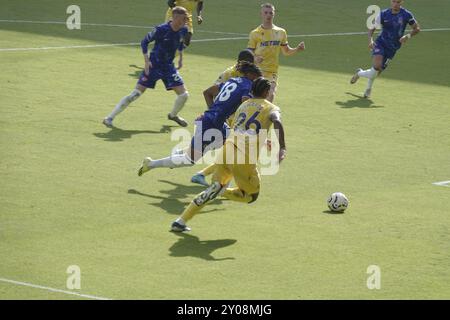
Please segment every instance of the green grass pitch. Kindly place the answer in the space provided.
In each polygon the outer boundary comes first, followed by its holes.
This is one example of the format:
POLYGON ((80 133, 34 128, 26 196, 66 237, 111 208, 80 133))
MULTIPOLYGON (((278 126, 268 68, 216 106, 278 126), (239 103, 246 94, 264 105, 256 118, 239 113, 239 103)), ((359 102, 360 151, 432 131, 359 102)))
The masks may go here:
MULTIPOLYGON (((71 264, 81 267, 81 289, 74 292, 116 299, 450 299, 450 188, 432 183, 450 180, 450 71, 450 30, 423 32, 400 50, 386 72, 376 80, 371 101, 360 98, 365 86, 364 78, 352 87, 348 81, 356 68, 371 65, 366 35, 310 36, 319 34, 366 31, 366 8, 371 4, 387 7, 390 1, 274 0, 277 10, 275 23, 287 29, 291 46, 305 40, 308 50, 294 57, 281 57, 277 103, 282 109, 288 153, 277 176, 263 176, 261 193, 257 203, 246 205, 219 200, 210 205, 189 224, 194 230, 181 236, 168 232, 170 224, 202 188, 189 182, 191 175, 202 167, 155 171, 140 178, 135 173, 144 156, 163 157, 171 150, 170 132, 175 128, 166 118, 175 97, 159 84, 156 90, 145 94, 114 121, 118 129, 108 130, 100 122, 119 100, 132 90, 144 61, 138 45, 14 51, 4 49, 139 43, 149 28, 82 25, 82 30, 68 30, 64 24, 17 22, 26 21, 65 21, 70 0, 24 1, 0 0, 0 182, 0 278, 69 291, 66 270, 71 264), (326 214, 326 197, 337 190, 346 193, 351 203, 345 214, 326 214), (381 290, 369 290, 366 285, 369 265, 379 265, 381 272, 381 290)), ((246 33, 259 24, 258 5, 263 1, 205 1, 203 26, 195 26, 194 41, 186 52, 182 74, 191 95, 182 115, 191 122, 206 108, 202 94, 222 70, 234 63, 238 51, 247 46, 246 33), (215 38, 241 38, 217 42, 215 38)), ((163 22, 167 1, 78 0, 82 23, 152 26, 163 22)), ((449 28, 450 3, 446 0, 405 1, 405 6, 414 12, 423 29, 449 28)), ((0 281, 0 299, 78 299, 84 298, 0 281)))

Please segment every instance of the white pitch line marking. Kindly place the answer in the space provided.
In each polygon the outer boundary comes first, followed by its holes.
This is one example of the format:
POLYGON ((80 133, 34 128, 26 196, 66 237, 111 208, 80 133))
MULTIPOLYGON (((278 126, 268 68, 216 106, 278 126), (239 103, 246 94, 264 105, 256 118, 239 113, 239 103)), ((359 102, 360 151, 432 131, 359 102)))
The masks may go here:
MULTIPOLYGON (((116 24, 111 24, 89 23, 81 23, 81 26, 90 26, 107 27, 130 28, 145 29, 149 29, 153 28, 157 24, 143 25, 138 25, 116 24)), ((18 23, 41 24, 53 24, 66 25, 66 22, 60 21, 42 21, 20 20, 14 20, 0 19, 0 22, 9 23, 18 23)), ((196 32, 204 33, 221 34, 248 36, 248 34, 229 32, 216 31, 200 30, 196 30, 196 32)))
MULTIPOLYGON (((110 44, 84 45, 45 47, 17 48, 0 48, 0 52, 30 51, 41 50, 66 49, 95 48, 138 45, 140 43, 114 43, 110 44)), ((224 34, 241 35, 241 37, 212 38, 210 39, 195 39, 190 42, 210 42, 223 41, 244 40, 248 40, 248 34, 215 31, 197 30, 201 32, 219 34, 224 34)), ((363 35, 367 34, 367 32, 342 32, 340 33, 329 33, 307 34, 289 35, 290 38, 309 37, 321 37, 340 36, 363 35)), ((42 21, 20 20, 10 20, 0 19, 0 22, 11 23, 22 23, 45 24, 66 24, 66 22, 56 21, 42 21)), ((110 24, 88 23, 84 23, 81 25, 112 27, 135 28, 151 28, 151 26, 125 25, 121 24, 110 24)), ((450 28, 434 28, 430 29, 422 29, 423 32, 444 31, 450 31, 450 28)))
POLYGON ((110 44, 106 44, 88 45, 81 45, 65 46, 45 47, 41 47, 19 48, 0 48, 0 52, 25 51, 45 50, 64 49, 70 49, 91 48, 111 47, 120 46, 132 46, 140 44, 138 43, 114 43, 110 44))
POLYGON ((450 187, 450 180, 448 181, 444 181, 432 183, 434 185, 446 187, 450 187))
POLYGON ((101 297, 90 295, 85 294, 81 294, 76 292, 69 291, 57 289, 49 287, 42 286, 29 283, 12 280, 1 278, 0 277, 0 281, 14 284, 24 286, 40 289, 46 290, 48 291, 62 293, 70 295, 73 295, 85 298, 93 299, 98 300, 112 300, 112 299, 101 297))
MULTIPOLYGON (((134 28, 145 29, 150 29, 154 27, 154 25, 138 25, 116 24, 87 23, 81 23, 81 25, 89 26, 110 27, 134 28)), ((360 35, 366 35, 367 31, 362 32, 350 32, 332 33, 310 34, 289 35, 289 37, 309 37, 332 36, 360 35)), ((20 23, 43 24, 60 24, 64 25, 67 23, 64 21, 42 21, 24 20, 20 20, 0 19, 0 22, 9 23, 20 23)), ((197 30, 196 32, 208 33, 219 34, 224 34, 244 36, 248 37, 249 33, 240 33, 219 31, 197 30)), ((421 31, 425 32, 438 31, 450 31, 450 28, 446 27, 441 28, 437 28, 423 29, 421 31)), ((230 38, 228 39, 235 40, 235 38, 230 38)))

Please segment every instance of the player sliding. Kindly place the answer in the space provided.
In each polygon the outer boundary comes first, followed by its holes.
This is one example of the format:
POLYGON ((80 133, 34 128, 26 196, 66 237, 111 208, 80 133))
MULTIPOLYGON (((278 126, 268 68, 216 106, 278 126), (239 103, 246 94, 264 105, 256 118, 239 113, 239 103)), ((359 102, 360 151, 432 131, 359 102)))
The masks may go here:
POLYGON ((184 42, 185 46, 189 46, 193 33, 193 26, 192 15, 195 3, 197 5, 196 9, 197 13, 197 23, 200 25, 203 21, 202 13, 203 7, 203 0, 168 0, 167 2, 169 7, 166 14, 166 23, 171 19, 171 12, 172 8, 176 6, 180 6, 186 8, 188 15, 188 19, 187 24, 188 28, 188 32, 185 38, 184 37, 184 42))
POLYGON ((233 132, 227 139, 217 157, 213 182, 206 190, 196 196, 184 211, 179 218, 172 223, 171 230, 177 232, 188 231, 192 230, 185 224, 209 202, 218 196, 222 196, 231 200, 250 204, 257 200, 260 190, 260 177, 255 161, 249 160, 252 156, 248 150, 256 152, 254 159, 258 160, 260 143, 260 130, 267 132, 273 123, 280 145, 280 152, 278 158, 280 162, 286 157, 286 148, 284 138, 284 131, 280 115, 280 109, 265 99, 269 94, 271 83, 267 79, 259 78, 253 82, 252 90, 253 98, 246 101, 237 109, 233 124, 233 132), (228 183, 234 178, 237 187, 227 188, 228 183), (243 145, 235 141, 245 141, 243 145), (246 159, 240 163, 239 159, 246 159), (235 156, 227 157, 227 154, 235 156))
POLYGON ((420 32, 420 28, 412 13, 402 7, 403 0, 391 0, 391 8, 383 10, 377 18, 376 23, 382 26, 382 31, 374 43, 373 36, 376 28, 370 29, 368 33, 369 39, 369 47, 372 51, 373 60, 373 64, 372 68, 365 70, 359 68, 349 83, 354 84, 361 77, 368 78, 368 84, 364 94, 364 98, 369 98, 371 94, 372 89, 375 79, 381 72, 387 68, 389 61, 393 59, 397 51, 404 44, 412 37, 416 35, 420 32), (407 24, 412 27, 411 33, 404 35, 407 24))
POLYGON ((204 96, 209 109, 196 121, 197 126, 189 148, 185 152, 179 153, 175 153, 168 157, 162 159, 154 160, 149 157, 145 158, 138 172, 139 176, 152 169, 163 167, 168 168, 174 168, 190 166, 202 158, 205 152, 222 146, 228 132, 229 127, 225 122, 228 117, 233 114, 242 102, 249 98, 253 80, 261 76, 261 71, 256 65, 246 62, 242 62, 237 69, 245 76, 236 78, 232 78, 226 82, 219 85, 214 85, 204 91, 204 96), (205 138, 211 133, 211 139, 205 138))
POLYGON ((113 121, 116 116, 126 108, 129 104, 137 99, 149 88, 153 89, 160 78, 164 83, 167 90, 173 90, 177 95, 172 111, 168 115, 168 119, 177 122, 180 126, 187 127, 187 122, 177 115, 185 104, 188 98, 188 92, 180 75, 174 65, 173 61, 177 50, 180 52, 178 64, 178 69, 182 68, 182 51, 184 47, 183 40, 188 31, 185 25, 187 21, 188 17, 186 9, 182 7, 175 7, 172 11, 172 20, 166 23, 156 26, 152 32, 148 33, 141 43, 145 66, 136 86, 132 93, 121 100, 107 117, 103 120, 103 124, 109 127, 113 127, 113 121), (148 58, 148 44, 153 41, 156 42, 148 58))

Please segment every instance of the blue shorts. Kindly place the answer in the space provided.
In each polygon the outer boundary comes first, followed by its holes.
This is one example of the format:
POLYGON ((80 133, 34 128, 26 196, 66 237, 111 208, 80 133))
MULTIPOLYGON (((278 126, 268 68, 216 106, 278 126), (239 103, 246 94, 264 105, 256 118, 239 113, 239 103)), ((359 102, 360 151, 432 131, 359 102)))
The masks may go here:
POLYGON ((138 82, 141 85, 147 88, 155 88, 156 83, 158 80, 162 80, 167 90, 171 90, 175 87, 184 85, 184 83, 182 78, 178 71, 173 64, 164 67, 160 67, 153 65, 153 68, 150 69, 148 76, 145 75, 144 70, 140 75, 138 82))
POLYGON ((372 51, 372 56, 379 55, 383 56, 383 61, 382 66, 383 70, 387 68, 388 62, 393 59, 395 55, 397 50, 387 47, 383 42, 379 41, 375 41, 375 45, 372 51))
POLYGON ((222 147, 226 139, 229 134, 230 128, 226 123, 223 123, 221 127, 217 125, 214 121, 207 116, 203 115, 200 119, 196 121, 196 127, 195 131, 194 136, 191 141, 191 149, 199 152, 203 155, 205 152, 222 147))

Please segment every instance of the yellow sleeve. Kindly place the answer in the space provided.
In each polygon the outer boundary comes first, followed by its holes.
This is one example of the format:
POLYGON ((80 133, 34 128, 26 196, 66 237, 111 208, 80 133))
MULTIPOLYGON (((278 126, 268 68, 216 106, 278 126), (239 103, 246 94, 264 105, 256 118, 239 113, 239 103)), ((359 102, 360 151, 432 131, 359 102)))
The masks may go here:
POLYGON ((257 33, 254 31, 252 31, 249 36, 249 41, 247 47, 248 48, 252 49, 256 49, 257 45, 257 33))
POLYGON ((283 32, 282 38, 280 44, 282 46, 286 46, 288 44, 287 33, 284 29, 283 32))
POLYGON ((234 68, 232 66, 221 73, 218 78, 215 82, 215 84, 219 84, 225 82, 231 78, 233 77, 233 72, 234 68))

